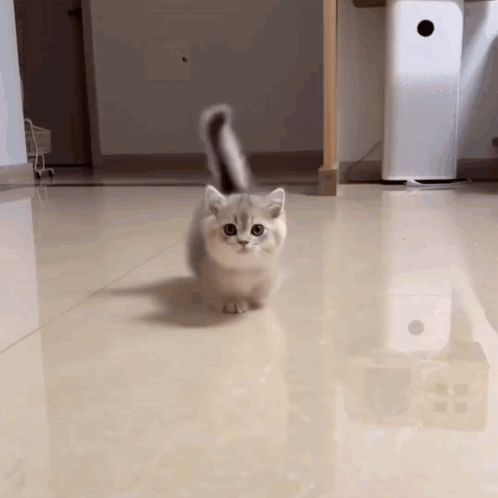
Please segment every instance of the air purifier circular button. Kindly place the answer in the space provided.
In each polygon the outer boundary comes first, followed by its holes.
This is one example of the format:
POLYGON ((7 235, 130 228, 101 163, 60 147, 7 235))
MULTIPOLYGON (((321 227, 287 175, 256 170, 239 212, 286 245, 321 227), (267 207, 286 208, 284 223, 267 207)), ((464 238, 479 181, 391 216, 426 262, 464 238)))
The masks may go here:
POLYGON ((432 21, 428 20, 423 20, 417 25, 417 30, 420 35, 424 37, 428 37, 432 35, 434 31, 434 24, 432 21))
POLYGON ((423 322, 419 320, 412 320, 408 325, 408 330, 410 334, 415 335, 421 335, 424 331, 425 327, 423 322))

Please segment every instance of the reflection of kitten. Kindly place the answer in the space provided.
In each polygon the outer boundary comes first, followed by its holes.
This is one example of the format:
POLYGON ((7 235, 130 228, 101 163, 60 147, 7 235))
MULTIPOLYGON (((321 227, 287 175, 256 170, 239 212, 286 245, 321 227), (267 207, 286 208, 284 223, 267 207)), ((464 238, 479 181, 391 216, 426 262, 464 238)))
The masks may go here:
POLYGON ((194 215, 188 243, 188 258, 190 266, 199 279, 205 296, 214 298, 226 313, 239 313, 264 305, 275 286, 278 273, 279 256, 286 236, 286 226, 284 206, 285 194, 284 189, 278 188, 265 197, 247 193, 249 186, 249 171, 231 125, 231 109, 223 105, 207 109, 201 118, 202 136, 206 144, 210 168, 219 189, 209 185, 205 189, 204 199, 194 215))

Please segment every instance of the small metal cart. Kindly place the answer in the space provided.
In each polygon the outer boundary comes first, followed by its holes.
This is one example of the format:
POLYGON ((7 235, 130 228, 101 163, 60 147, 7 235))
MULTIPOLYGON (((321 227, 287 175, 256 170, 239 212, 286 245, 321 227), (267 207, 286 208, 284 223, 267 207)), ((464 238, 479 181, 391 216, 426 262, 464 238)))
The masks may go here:
POLYGON ((51 168, 46 168, 45 161, 45 154, 51 153, 51 131, 47 129, 34 125, 30 119, 25 119, 25 130, 27 150, 28 159, 32 162, 34 173, 39 180, 46 171, 52 178, 54 175, 54 170, 51 168))

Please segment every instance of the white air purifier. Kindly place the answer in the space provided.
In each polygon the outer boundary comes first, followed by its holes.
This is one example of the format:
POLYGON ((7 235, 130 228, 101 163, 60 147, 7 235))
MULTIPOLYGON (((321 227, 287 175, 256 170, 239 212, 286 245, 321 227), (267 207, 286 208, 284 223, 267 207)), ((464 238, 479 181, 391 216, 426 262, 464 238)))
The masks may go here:
POLYGON ((382 174, 384 180, 393 181, 420 180, 450 180, 456 178, 457 153, 457 119, 462 48, 463 18, 463 0, 387 0, 387 29, 384 142, 382 174))

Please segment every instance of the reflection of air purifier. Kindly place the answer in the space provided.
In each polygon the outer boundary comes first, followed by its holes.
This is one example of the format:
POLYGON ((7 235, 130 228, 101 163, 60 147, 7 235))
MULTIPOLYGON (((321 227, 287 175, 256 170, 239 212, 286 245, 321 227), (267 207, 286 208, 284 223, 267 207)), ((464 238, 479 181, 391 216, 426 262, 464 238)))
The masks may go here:
POLYGON ((387 46, 385 104, 385 119, 383 165, 383 180, 433 180, 456 179, 457 145, 457 116, 462 47, 463 17, 463 0, 387 0, 387 46))
POLYGON ((393 353, 423 353, 432 355, 441 351, 449 343, 452 318, 452 301, 451 262, 448 252, 448 239, 453 232, 453 222, 449 216, 435 206, 429 211, 430 224, 420 224, 419 204, 425 193, 420 191, 409 194, 402 191, 395 192, 391 191, 382 196, 383 213, 382 244, 389 248, 389 256, 385 262, 385 285, 383 342, 384 350, 393 353))
POLYGON ((420 352, 433 353, 441 351, 449 341, 451 324, 452 301, 450 292, 445 293, 444 286, 429 286, 435 289, 433 296, 416 295, 429 289, 419 281, 412 286, 407 285, 406 294, 403 293, 402 282, 400 278, 396 283, 399 287, 393 285, 392 290, 393 294, 387 295, 385 305, 385 341, 384 346, 387 351, 402 353, 413 353, 420 352))

